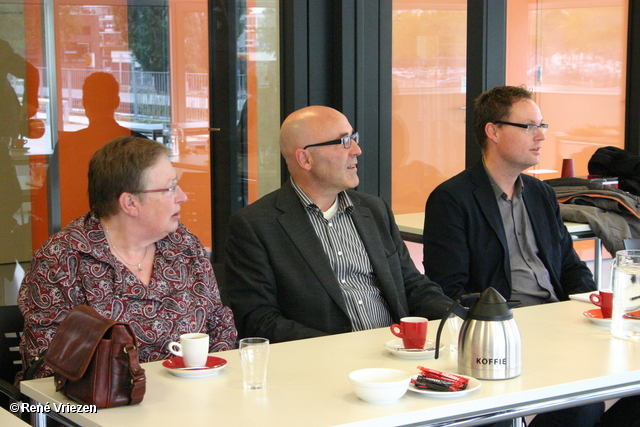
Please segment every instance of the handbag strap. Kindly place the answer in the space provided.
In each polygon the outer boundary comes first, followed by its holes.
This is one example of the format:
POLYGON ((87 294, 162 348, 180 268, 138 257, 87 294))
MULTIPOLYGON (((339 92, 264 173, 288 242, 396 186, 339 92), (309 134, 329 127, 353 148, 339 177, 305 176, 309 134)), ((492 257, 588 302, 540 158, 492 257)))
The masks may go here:
POLYGON ((36 378, 36 374, 40 369, 44 362, 44 357, 47 350, 43 350, 40 354, 33 359, 25 369, 21 380, 30 380, 36 378))
POLYGON ((132 379, 131 401, 130 404, 136 404, 142 402, 146 389, 146 381, 145 370, 140 366, 137 348, 135 343, 127 343, 124 348, 125 353, 129 356, 129 366, 132 379))

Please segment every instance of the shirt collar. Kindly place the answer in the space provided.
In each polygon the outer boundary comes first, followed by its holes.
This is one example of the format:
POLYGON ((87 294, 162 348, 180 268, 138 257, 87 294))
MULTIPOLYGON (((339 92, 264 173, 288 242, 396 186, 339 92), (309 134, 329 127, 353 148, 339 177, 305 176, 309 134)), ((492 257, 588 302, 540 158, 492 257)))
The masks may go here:
MULTIPOLYGON (((495 180, 488 169, 484 163, 484 157, 483 160, 483 165, 492 186, 493 191, 495 195, 496 199, 502 198, 506 200, 508 199, 506 194, 495 180)), ((522 180, 521 175, 518 175, 515 184, 513 197, 519 197, 523 193, 524 189, 524 184, 522 180)))
MULTIPOLYGON (((320 211, 319 207, 315 203, 312 199, 307 196, 304 192, 295 182, 293 178, 290 178, 291 183, 303 206, 308 210, 316 210, 320 211)), ((338 200, 338 213, 346 212, 351 213, 353 209, 353 204, 351 200, 345 191, 341 191, 337 196, 338 200)))

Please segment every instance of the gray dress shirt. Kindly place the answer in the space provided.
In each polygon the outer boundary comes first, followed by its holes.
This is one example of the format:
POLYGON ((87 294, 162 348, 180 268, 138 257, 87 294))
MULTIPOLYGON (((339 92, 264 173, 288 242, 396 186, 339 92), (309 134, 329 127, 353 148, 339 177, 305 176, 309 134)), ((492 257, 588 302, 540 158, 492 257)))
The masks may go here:
POLYGON ((487 170, 497 201, 501 215, 508 246, 511 271, 511 300, 519 300, 525 306, 558 301, 557 297, 554 292, 549 273, 538 255, 538 247, 522 194, 526 190, 519 176, 516 182, 513 196, 510 201, 506 194, 500 187, 487 170))

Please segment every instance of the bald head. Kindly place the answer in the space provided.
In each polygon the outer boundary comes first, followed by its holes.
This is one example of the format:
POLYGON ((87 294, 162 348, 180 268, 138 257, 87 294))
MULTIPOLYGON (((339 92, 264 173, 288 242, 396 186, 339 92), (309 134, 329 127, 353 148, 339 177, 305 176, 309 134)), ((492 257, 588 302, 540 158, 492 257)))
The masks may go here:
POLYGON ((362 152, 357 142, 349 144, 349 148, 345 148, 340 140, 353 134, 354 130, 346 117, 335 109, 323 106, 309 106, 296 111, 289 115, 282 124, 280 134, 280 147, 292 178, 296 183, 323 211, 331 206, 339 192, 357 186, 359 182, 357 174, 357 158, 362 152))
POLYGON ((279 140, 281 152, 288 164, 293 160, 296 150, 310 144, 332 140, 341 137, 340 126, 348 125, 348 120, 342 113, 332 108, 324 106, 310 106, 298 110, 290 114, 284 121, 281 127, 279 140))

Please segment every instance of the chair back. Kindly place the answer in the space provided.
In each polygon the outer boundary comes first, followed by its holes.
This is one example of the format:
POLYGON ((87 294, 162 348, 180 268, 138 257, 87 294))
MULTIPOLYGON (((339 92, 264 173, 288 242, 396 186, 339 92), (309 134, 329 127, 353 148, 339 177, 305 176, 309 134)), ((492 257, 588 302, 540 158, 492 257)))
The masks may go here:
POLYGON ((12 384, 17 373, 22 370, 22 362, 19 347, 24 324, 23 317, 17 305, 0 306, 0 378, 12 384))
POLYGON ((640 249, 640 239, 624 239, 623 243, 624 245, 625 250, 631 250, 640 249))

